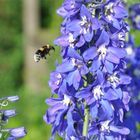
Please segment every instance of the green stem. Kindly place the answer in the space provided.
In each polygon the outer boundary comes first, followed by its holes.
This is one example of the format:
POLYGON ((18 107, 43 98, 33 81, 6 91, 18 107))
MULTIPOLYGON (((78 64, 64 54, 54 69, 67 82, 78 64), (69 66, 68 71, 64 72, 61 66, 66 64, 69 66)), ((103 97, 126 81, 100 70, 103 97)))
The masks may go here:
POLYGON ((88 105, 85 105, 84 115, 84 119, 83 130, 83 136, 86 137, 88 132, 88 128, 89 116, 89 109, 88 105))

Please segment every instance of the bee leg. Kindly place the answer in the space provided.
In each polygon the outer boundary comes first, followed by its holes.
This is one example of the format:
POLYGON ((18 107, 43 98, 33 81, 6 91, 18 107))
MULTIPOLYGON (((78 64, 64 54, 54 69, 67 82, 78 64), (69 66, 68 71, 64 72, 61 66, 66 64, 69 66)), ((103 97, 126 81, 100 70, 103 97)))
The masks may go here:
POLYGON ((46 59, 46 56, 44 56, 44 59, 46 59))
POLYGON ((52 48, 55 52, 55 48, 53 47, 52 48))

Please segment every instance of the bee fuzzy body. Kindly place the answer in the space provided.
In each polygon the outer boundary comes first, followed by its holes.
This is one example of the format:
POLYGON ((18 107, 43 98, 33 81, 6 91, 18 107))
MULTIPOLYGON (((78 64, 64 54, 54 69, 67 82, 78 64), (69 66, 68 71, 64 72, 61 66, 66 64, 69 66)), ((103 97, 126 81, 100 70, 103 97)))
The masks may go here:
POLYGON ((52 46, 47 44, 48 45, 43 46, 36 51, 34 55, 34 60, 35 62, 39 62, 41 58, 42 59, 46 59, 46 55, 49 55, 50 50, 54 50, 56 49, 52 46))

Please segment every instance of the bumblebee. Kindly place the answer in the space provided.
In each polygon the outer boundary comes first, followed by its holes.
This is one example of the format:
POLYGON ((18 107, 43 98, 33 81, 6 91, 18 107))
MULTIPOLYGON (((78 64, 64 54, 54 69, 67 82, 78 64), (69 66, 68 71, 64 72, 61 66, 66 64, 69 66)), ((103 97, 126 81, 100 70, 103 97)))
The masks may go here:
POLYGON ((41 58, 42 59, 46 59, 46 55, 51 55, 49 54, 50 50, 54 50, 55 52, 55 48, 52 46, 48 44, 46 45, 41 47, 35 52, 34 56, 34 60, 35 62, 39 62, 41 58))

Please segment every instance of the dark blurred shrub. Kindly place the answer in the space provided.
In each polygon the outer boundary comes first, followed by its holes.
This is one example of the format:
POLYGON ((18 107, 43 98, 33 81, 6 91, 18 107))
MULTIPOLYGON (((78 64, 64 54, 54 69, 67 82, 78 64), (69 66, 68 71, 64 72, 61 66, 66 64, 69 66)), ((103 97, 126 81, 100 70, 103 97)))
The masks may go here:
POLYGON ((15 93, 15 91, 19 88, 22 83, 22 74, 21 76, 22 71, 22 67, 23 63, 22 58, 22 41, 21 37, 22 27, 22 17, 21 19, 22 10, 21 5, 22 7, 22 1, 16 0, 1 0, 0 3, 0 91, 2 91, 1 95, 11 94, 15 93))

